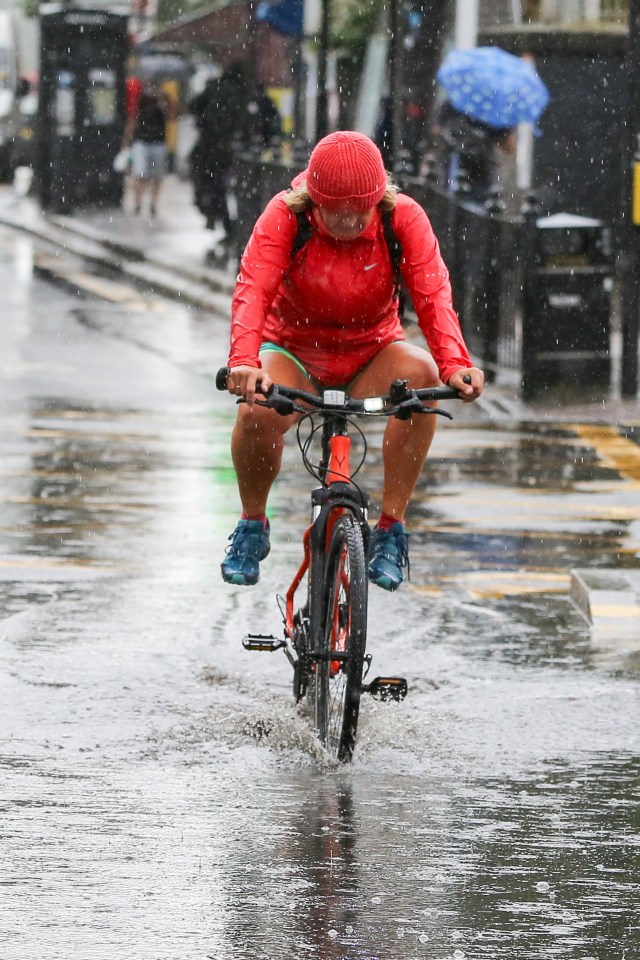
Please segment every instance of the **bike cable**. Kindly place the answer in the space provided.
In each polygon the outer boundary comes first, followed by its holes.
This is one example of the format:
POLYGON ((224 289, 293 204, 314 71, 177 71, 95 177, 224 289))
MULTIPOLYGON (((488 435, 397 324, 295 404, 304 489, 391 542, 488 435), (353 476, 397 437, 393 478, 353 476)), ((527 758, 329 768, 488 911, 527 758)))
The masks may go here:
MULTIPOLYGON (((322 424, 316 423, 312 414, 305 414, 297 424, 296 437, 301 454, 303 464, 308 473, 319 483, 323 483, 320 464, 313 463, 310 458, 309 452, 316 434, 322 430, 322 424), (310 430, 306 437, 302 438, 301 427, 307 420, 310 424, 310 430)), ((366 459, 368 446, 365 434, 358 424, 351 420, 350 424, 362 440, 363 447, 360 461, 352 472, 350 476, 344 475, 344 481, 351 484, 355 488, 362 503, 364 503, 364 497, 363 492, 354 479, 361 469, 366 459)), ((345 415, 344 420, 349 420, 345 415)))

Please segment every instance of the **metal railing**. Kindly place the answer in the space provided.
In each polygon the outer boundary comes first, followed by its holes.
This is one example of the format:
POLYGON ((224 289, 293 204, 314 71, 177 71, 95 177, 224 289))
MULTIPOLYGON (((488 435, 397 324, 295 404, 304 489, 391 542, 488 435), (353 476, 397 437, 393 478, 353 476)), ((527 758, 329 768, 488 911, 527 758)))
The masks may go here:
POLYGON ((504 216, 496 203, 488 203, 486 207, 466 202, 432 183, 408 178, 401 183, 403 190, 419 202, 428 213, 450 274, 455 308, 458 312, 466 341, 473 354, 480 359, 490 377, 494 376, 498 368, 520 369, 522 347, 523 233, 524 219, 504 216))

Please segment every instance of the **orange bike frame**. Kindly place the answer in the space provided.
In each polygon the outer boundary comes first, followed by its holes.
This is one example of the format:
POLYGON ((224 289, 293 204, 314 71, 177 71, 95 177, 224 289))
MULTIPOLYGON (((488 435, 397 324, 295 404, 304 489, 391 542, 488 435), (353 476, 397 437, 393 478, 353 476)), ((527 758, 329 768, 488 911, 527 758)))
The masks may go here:
MULTIPOLYGON (((329 437, 329 446, 330 454, 324 484, 328 487, 337 482, 349 482, 351 477, 350 460, 351 438, 345 434, 339 434, 329 437)), ((286 594, 285 625, 287 635, 293 640, 294 634, 293 618, 294 614, 294 597, 298 588, 309 568, 311 555, 310 542, 311 524, 306 530, 303 537, 304 558, 286 594)), ((340 507, 336 507, 330 514, 327 526, 327 545, 331 537, 336 520, 344 512, 340 507)))

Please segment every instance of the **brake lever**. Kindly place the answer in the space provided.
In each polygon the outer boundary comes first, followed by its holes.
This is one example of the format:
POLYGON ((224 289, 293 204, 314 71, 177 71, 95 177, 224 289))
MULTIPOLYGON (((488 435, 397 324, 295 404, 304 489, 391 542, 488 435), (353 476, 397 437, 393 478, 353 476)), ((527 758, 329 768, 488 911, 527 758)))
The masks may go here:
POLYGON ((453 421, 453 416, 447 411, 438 407, 425 407, 417 397, 413 397, 401 403, 393 410, 389 411, 389 415, 393 415, 398 419, 404 421, 409 420, 413 414, 433 414, 442 416, 453 421))
MULTIPOLYGON (((310 411, 306 408, 301 406, 289 398, 285 398, 278 394, 265 400, 255 399, 254 404, 258 406, 265 407, 273 410, 281 415, 286 416, 290 415, 296 412, 304 414, 310 411)), ((243 398, 239 398, 236 403, 244 403, 248 402, 243 398)))

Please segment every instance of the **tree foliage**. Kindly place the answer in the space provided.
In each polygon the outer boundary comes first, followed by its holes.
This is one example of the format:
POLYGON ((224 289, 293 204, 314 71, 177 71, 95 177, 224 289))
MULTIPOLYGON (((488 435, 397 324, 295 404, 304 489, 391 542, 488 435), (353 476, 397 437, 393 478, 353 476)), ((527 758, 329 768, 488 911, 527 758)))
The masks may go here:
POLYGON ((334 8, 334 20, 330 46, 340 50, 356 63, 361 64, 364 60, 368 41, 376 29, 386 5, 385 0, 352 0, 334 8))

